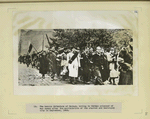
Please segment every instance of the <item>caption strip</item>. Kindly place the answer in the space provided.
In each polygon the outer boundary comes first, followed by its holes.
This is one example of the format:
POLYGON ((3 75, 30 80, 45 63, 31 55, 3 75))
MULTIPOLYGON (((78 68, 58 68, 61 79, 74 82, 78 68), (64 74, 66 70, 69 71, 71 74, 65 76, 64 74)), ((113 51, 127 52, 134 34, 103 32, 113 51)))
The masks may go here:
POLYGON ((70 112, 71 113, 76 112, 74 113, 81 112, 89 112, 106 113, 121 113, 122 105, 121 103, 91 103, 93 104, 88 103, 84 104, 80 103, 74 103, 70 104, 64 103, 66 104, 27 104, 26 107, 26 112, 29 113, 63 113, 67 112, 66 113, 70 112))

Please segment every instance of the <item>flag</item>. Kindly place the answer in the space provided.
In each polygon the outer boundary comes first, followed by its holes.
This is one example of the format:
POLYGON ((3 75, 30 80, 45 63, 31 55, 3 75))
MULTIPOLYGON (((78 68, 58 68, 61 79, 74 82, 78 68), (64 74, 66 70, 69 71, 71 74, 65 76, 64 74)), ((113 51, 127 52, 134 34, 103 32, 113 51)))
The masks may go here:
POLYGON ((31 43, 28 50, 28 53, 30 53, 32 49, 33 45, 31 43))
POLYGON ((49 39, 47 33, 46 36, 49 46, 52 46, 50 45, 54 42, 53 41, 49 39))

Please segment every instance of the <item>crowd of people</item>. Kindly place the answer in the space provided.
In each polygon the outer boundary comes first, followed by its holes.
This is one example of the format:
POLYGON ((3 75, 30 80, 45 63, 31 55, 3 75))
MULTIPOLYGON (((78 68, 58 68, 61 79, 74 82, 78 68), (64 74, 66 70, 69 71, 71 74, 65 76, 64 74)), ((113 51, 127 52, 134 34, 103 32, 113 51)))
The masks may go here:
POLYGON ((27 65, 27 67, 32 66, 32 68, 37 68, 42 75, 43 80, 45 78, 45 74, 47 74, 51 77, 52 81, 59 79, 65 81, 65 80, 72 84, 77 84, 75 83, 81 82, 86 84, 90 84, 92 83, 96 85, 103 85, 107 84, 118 85, 132 85, 133 83, 133 49, 132 44, 131 46, 132 40, 129 45, 127 47, 123 47, 120 51, 117 51, 117 48, 113 47, 105 49, 105 48, 98 46, 94 48, 94 47, 90 46, 86 46, 82 48, 77 47, 63 48, 56 48, 55 46, 51 47, 48 51, 35 52, 34 50, 32 54, 28 53, 22 56, 21 54, 19 57, 19 62, 27 65))

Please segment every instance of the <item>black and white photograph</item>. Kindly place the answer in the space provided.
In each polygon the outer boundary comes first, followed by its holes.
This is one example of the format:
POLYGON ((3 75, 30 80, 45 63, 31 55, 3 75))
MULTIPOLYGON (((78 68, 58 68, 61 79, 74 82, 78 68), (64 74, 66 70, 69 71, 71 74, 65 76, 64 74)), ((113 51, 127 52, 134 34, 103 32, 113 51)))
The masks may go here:
POLYGON ((32 12, 14 12, 13 19, 14 58, 14 88, 15 94, 24 95, 32 94, 49 95, 124 95, 128 94, 132 95, 137 92, 137 82, 138 78, 137 67, 137 18, 138 11, 39 11, 35 12, 31 11, 32 12))
POLYGON ((132 30, 128 29, 66 29, 34 30, 30 30, 20 29, 20 38, 18 50, 18 68, 19 72, 18 77, 18 82, 19 86, 42 86, 65 85, 133 85, 133 34, 132 30))
POLYGON ((0 6, 0 29, 0 49, 0 58, 1 68, 0 72, 1 76, 0 85, 0 119, 22 119, 24 116, 24 119, 70 119, 74 118, 89 119, 93 118, 108 119, 148 119, 150 110, 149 106, 150 74, 149 76, 150 56, 149 52, 150 46, 150 13, 149 15, 150 7, 149 2, 107 1, 108 2, 102 1, 69 1, 36 1, 30 2, 17 0, 19 2, 6 2, 0 6))

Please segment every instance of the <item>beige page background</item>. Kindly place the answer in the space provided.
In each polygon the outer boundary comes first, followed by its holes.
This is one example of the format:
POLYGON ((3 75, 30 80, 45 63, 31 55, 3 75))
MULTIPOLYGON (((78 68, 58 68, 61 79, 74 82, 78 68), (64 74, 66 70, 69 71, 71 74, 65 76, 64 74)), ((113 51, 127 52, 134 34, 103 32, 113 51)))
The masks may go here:
POLYGON ((0 118, 5 119, 22 119, 20 118, 29 119, 38 119, 46 118, 44 119, 59 118, 88 118, 86 119, 95 118, 101 118, 110 119, 114 118, 129 119, 149 119, 149 91, 150 87, 149 74, 149 47, 150 29, 149 25, 150 15, 149 17, 150 7, 149 9, 150 3, 148 2, 99 2, 81 3, 83 2, 77 3, 63 3, 39 3, 41 4, 36 3, 32 4, 33 3, 27 4, 16 3, 6 4, 0 4, 0 67, 1 65, 0 72, 0 114, 0 118), (13 50, 13 33, 12 31, 13 11, 49 11, 52 10, 52 11, 77 10, 133 10, 131 11, 138 10, 138 38, 137 42, 138 50, 138 60, 134 62, 138 62, 138 96, 131 96, 127 95, 123 96, 105 96, 99 95, 77 96, 59 96, 41 95, 43 96, 37 95, 28 95, 24 96, 20 95, 14 95, 14 81, 13 74, 16 72, 13 72, 13 61, 14 57, 13 50), (72 113, 50 114, 26 114, 25 109, 27 103, 98 103, 101 102, 122 102, 122 113, 117 114, 109 113, 110 114, 104 113, 72 113))

